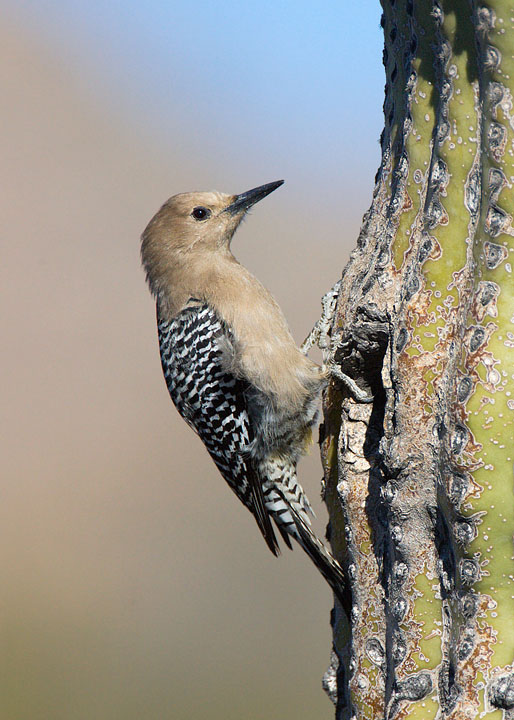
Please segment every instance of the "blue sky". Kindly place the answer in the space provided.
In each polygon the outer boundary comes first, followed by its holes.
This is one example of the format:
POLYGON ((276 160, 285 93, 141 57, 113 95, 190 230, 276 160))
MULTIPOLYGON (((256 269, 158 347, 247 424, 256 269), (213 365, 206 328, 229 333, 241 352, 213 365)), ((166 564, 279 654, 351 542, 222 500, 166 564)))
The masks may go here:
POLYGON ((22 1, 2 3, 15 18, 22 19, 61 53, 73 72, 77 70, 92 92, 107 95, 125 117, 141 124, 157 136, 179 138, 216 162, 228 158, 244 158, 249 151, 258 150, 258 161, 267 166, 271 157, 288 167, 288 158, 295 161, 299 176, 320 182, 323 177, 342 178, 350 166, 358 183, 361 177, 370 197, 374 173, 379 161, 378 139, 382 124, 383 67, 381 61, 382 44, 379 0, 327 2, 320 4, 289 0, 256 3, 162 2, 55 0, 22 1))

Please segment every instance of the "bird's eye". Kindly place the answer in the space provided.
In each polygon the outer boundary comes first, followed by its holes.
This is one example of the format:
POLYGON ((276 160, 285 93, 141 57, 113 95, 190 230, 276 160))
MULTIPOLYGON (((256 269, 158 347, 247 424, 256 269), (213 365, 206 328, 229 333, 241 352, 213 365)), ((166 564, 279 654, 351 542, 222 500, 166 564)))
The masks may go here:
POLYGON ((195 220, 203 220, 207 218, 211 215, 211 211, 207 208, 200 206, 199 207, 195 207, 192 212, 192 215, 195 220))

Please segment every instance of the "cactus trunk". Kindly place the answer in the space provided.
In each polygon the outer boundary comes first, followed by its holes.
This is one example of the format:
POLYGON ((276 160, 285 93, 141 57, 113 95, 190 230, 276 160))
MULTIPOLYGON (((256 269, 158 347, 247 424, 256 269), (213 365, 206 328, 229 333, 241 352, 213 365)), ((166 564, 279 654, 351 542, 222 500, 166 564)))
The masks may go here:
POLYGON ((514 3, 501 0, 480 4, 466 1, 383 0, 386 82, 381 161, 370 210, 366 213, 357 246, 344 273, 331 337, 339 364, 375 400, 370 404, 359 403, 340 385, 333 382, 326 396, 322 451, 333 548, 348 572, 348 595, 345 607, 337 605, 333 614, 334 654, 324 684, 337 705, 337 720, 393 718, 470 720, 477 717, 514 718, 514 559, 513 424, 514 410, 514 281, 512 276, 514 195, 514 3))

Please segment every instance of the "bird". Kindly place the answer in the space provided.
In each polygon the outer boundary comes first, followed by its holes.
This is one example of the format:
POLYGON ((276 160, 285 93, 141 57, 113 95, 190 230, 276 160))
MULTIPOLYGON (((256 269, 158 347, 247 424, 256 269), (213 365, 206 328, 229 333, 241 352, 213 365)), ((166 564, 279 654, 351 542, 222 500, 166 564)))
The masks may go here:
POLYGON ((150 290, 156 301, 158 333, 162 369, 170 396, 181 416, 199 436, 224 479, 254 517, 268 547, 275 556, 280 552, 275 527, 289 549, 293 539, 305 550, 339 599, 343 598, 344 570, 311 528, 312 507, 297 478, 297 463, 311 442, 312 429, 317 420, 320 394, 327 383, 327 372, 304 354, 293 339, 282 311, 273 296, 233 255, 231 245, 234 234, 249 209, 283 184, 283 179, 234 195, 214 191, 181 193, 169 198, 149 222, 141 237, 141 258, 150 290))

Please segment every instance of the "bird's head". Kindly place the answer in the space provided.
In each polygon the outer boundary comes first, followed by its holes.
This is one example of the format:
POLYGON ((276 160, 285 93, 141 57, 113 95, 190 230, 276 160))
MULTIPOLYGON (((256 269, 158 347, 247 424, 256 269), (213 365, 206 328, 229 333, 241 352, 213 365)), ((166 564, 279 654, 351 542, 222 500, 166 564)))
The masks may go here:
POLYGON ((249 208, 283 184, 283 179, 253 189, 237 195, 229 195, 214 191, 181 193, 170 198, 160 209, 147 226, 142 235, 143 249, 154 242, 161 244, 170 251, 187 252, 199 243, 203 249, 217 249, 222 246, 228 246, 235 231, 249 208))
POLYGON ((152 291, 157 292, 160 278, 172 268, 195 262, 191 258, 201 256, 207 260, 211 253, 228 252, 233 234, 249 209, 255 204, 283 184, 283 179, 260 186, 240 194, 230 195, 217 192, 194 192, 178 194, 170 198, 160 209, 149 223, 143 233, 141 251, 142 259, 152 291))

